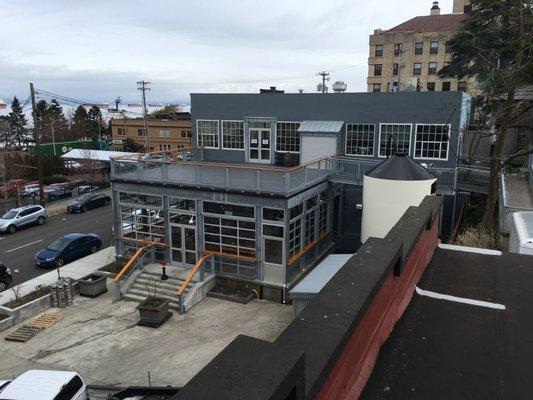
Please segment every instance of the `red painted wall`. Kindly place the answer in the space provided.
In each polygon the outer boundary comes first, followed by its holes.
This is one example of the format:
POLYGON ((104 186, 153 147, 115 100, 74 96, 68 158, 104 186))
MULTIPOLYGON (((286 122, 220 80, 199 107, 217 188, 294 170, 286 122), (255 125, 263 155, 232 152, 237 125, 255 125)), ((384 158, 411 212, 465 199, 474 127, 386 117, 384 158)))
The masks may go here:
POLYGON ((367 381, 370 376, 381 347, 392 331, 396 322, 401 318, 411 299, 416 285, 430 261, 438 242, 438 236, 439 214, 434 217, 431 229, 423 231, 405 264, 400 276, 395 276, 392 268, 353 335, 317 396, 317 399, 357 399, 361 393, 367 381))

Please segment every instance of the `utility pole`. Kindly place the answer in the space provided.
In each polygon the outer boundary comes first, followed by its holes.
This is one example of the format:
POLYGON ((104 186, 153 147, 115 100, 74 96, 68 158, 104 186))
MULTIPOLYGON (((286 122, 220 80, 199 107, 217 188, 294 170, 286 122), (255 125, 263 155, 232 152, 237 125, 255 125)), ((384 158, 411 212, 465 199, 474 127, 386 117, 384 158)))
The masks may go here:
POLYGON ((121 96, 119 96, 115 99, 114 103, 115 101, 115 107, 117 114, 119 110, 119 108, 118 110, 119 105, 122 101, 122 100, 121 96))
POLYGON ((148 133, 147 109, 146 100, 146 91, 150 89, 146 86, 151 84, 150 83, 146 81, 142 80, 144 81, 137 81, 138 89, 142 91, 143 112, 144 126, 145 135, 146 149, 147 154, 150 151, 148 133))
POLYGON ((37 163, 39 186, 39 193, 40 205, 43 206, 45 205, 44 197, 43 184, 42 158, 40 150, 40 138, 39 134, 40 128, 38 122, 36 104, 35 97, 35 93, 33 83, 30 83, 30 92, 32 104, 32 110, 34 125, 35 154, 37 159, 37 163))
POLYGON ((329 72, 324 71, 320 71, 322 72, 317 73, 317 76, 321 76, 322 78, 322 85, 321 89, 322 93, 326 93, 327 91, 326 81, 329 81, 329 72))

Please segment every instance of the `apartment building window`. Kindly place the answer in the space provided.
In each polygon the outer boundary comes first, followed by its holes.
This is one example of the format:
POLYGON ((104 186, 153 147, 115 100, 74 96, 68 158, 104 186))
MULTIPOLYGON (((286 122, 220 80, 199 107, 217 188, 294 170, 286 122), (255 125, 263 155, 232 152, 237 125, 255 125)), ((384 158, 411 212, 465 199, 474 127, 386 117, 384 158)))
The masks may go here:
POLYGON ((140 128, 136 130, 138 131, 137 132, 138 136, 146 136, 146 130, 144 128, 140 128))
POLYGON ((427 90, 430 91, 435 91, 435 82, 427 82, 427 90))
POLYGON ((120 135, 125 135, 126 133, 126 132, 125 128, 117 128, 117 134, 120 135))
POLYGON ((383 45, 381 44, 379 44, 375 46, 375 56, 378 57, 382 56, 383 54, 383 45))
POLYGON ((191 130, 181 130, 180 133, 180 137, 183 138, 190 138, 192 137, 192 133, 191 130))
POLYGON ((381 76, 382 74, 382 64, 375 64, 374 67, 374 76, 381 76))
POLYGON ((372 91, 375 92, 381 92, 381 84, 379 83, 374 83, 372 87, 372 91))
POLYGON ((415 54, 423 54, 424 43, 422 42, 419 42, 415 43, 415 54))
POLYGON ((316 195, 315 197, 307 200, 307 207, 305 219, 305 229, 304 244, 307 245, 315 240, 316 236, 316 220, 317 202, 316 195))
POLYGON ((419 158, 443 160, 448 160, 448 139, 449 125, 445 125, 441 124, 437 125, 421 124, 417 124, 416 127, 415 152, 415 158, 419 158))
POLYGON ((416 75, 420 75, 421 73, 422 67, 422 63, 414 63, 413 68, 413 74, 416 75))
POLYGON ((428 65, 428 74, 436 74, 437 72, 437 62, 429 62, 428 65))
POLYGON ((158 150, 160 151, 164 151, 171 150, 171 144, 158 144, 158 150))
POLYGON ((430 54, 438 54, 438 50, 439 42, 437 41, 431 41, 430 44, 430 54))
POLYGON ((394 46, 394 55, 396 56, 400 55, 403 51, 403 44, 401 43, 396 43, 394 46))
POLYGON ((452 53, 452 49, 450 43, 447 41, 445 44, 445 53, 452 53))
POLYGON ((380 124, 379 154, 380 157, 386 157, 387 142, 390 136, 392 136, 395 138, 397 151, 399 153, 406 154, 410 154, 411 132, 411 124, 380 124))
POLYGON ((451 83, 449 82, 442 82, 442 89, 440 90, 445 91, 450 91, 451 87, 451 83))
POLYGON ((399 64, 397 63, 393 63, 392 74, 393 76, 397 76, 399 72, 399 64))
POLYGON ((373 156, 374 152, 374 141, 375 125, 373 124, 346 123, 346 136, 345 155, 356 155, 373 156))
POLYGON ((159 130, 159 136, 163 138, 169 138, 170 136, 170 130, 159 130))
POLYGON ((197 136, 199 145, 208 148, 219 148, 219 121, 211 120, 197 120, 197 136))
POLYGON ((300 151, 300 135, 298 131, 300 124, 299 122, 278 122, 276 125, 276 150, 282 152, 299 153, 300 151))
POLYGON ((467 82, 463 81, 459 81, 461 82, 458 82, 457 90, 460 91, 466 92, 467 90, 467 82))
POLYGON ((227 149, 244 149, 244 125, 243 121, 222 121, 222 148, 227 149))

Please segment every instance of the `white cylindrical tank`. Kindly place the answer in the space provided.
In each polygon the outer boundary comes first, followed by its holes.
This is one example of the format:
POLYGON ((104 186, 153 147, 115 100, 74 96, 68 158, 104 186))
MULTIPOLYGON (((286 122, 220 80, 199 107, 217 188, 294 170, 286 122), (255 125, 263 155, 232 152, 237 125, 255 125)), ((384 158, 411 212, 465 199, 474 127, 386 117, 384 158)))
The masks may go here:
POLYGON ((410 206, 418 206, 426 195, 432 194, 436 178, 409 157, 405 155, 394 155, 367 173, 363 179, 363 209, 361 231, 361 242, 363 243, 370 237, 383 238, 397 222, 410 206))

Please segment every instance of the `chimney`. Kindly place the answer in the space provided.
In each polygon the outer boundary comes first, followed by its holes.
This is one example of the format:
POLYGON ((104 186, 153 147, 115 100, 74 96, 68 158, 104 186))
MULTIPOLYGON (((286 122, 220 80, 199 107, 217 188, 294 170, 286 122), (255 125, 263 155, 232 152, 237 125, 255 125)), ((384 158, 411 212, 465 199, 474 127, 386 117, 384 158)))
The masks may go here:
POLYGON ((430 15, 440 15, 440 9, 438 5, 439 4, 438 1, 434 1, 432 7, 430 11, 430 15))

